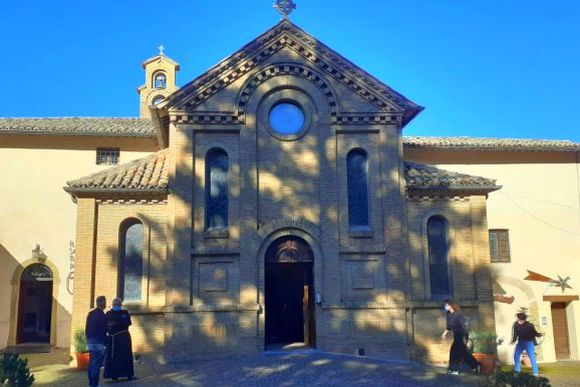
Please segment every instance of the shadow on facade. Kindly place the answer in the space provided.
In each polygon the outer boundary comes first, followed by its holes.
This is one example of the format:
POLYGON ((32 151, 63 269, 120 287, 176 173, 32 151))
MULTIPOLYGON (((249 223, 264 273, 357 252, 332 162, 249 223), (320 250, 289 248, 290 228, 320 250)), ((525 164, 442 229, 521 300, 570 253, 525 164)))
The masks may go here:
MULTIPOLYGON (((203 199, 192 199, 193 194, 204 195, 204 173, 198 169, 205 161, 201 158, 195 160, 196 169, 179 157, 174 181, 186 181, 194 175, 193 186, 170 190, 174 201, 187 208, 192 202, 193 212, 176 214, 174 231, 146 214, 139 214, 162 241, 171 234, 176 246, 151 245, 149 260, 149 295, 166 294, 169 313, 163 308, 148 307, 133 312, 135 323, 131 330, 135 340, 143 343, 135 348, 135 353, 153 353, 155 358, 171 361, 229 356, 262 351, 264 347, 262 320, 264 294, 260 284, 264 261, 259 230, 270 222, 258 208, 288 219, 305 219, 315 224, 330 225, 340 223, 340 200, 335 205, 322 207, 324 192, 317 170, 332 170, 337 161, 327 157, 324 150, 336 146, 334 136, 320 144, 314 137, 305 136, 294 148, 282 146, 275 157, 266 158, 250 168, 232 162, 239 172, 238 186, 230 186, 230 209, 238 212, 230 215, 229 240, 204 239, 199 219, 203 219, 203 199), (213 261, 229 264, 228 283, 219 296, 203 294, 196 264, 213 261), (258 181, 257 170, 264 167, 270 182, 258 181), (300 166, 305 159, 314 167, 305 169, 300 166), (244 202, 240 195, 241 190, 253 203, 244 202), (189 355, 196 346, 203 349, 194 356, 189 355), (175 267, 168 259, 180 261, 175 267)), ((379 216, 379 226, 389 225, 399 228, 393 236, 378 235, 367 251, 362 246, 357 254, 376 257, 376 264, 362 266, 363 274, 372 279, 374 286, 358 294, 345 287, 345 254, 336 254, 341 241, 337 228, 321 229, 321 235, 311 235, 324 260, 315 285, 324 295, 334 293, 330 301, 325 300, 316 309, 318 349, 353 354, 362 347, 367 355, 395 359, 413 359, 438 363, 446 361, 450 342, 441 342, 440 335, 445 328, 445 316, 441 309, 441 300, 430 299, 428 292, 428 272, 424 228, 428 213, 445 216, 449 223, 449 247, 450 275, 454 297, 463 307, 471 329, 494 329, 489 263, 477 258, 488 255, 485 209, 476 209, 471 201, 452 197, 444 199, 427 199, 408 203, 409 220, 387 213, 379 216), (396 245, 397 254, 391 262, 379 251, 388 249, 396 245), (330 263, 337 266, 332 273, 325 272, 330 263), (483 230, 485 235, 474 235, 483 230)), ((382 212, 385 188, 378 185, 379 192, 374 194, 372 210, 382 212)), ((112 268, 116 269, 118 246, 107 248, 112 268)), ((280 231, 311 232, 298 226, 285 225, 280 231)), ((185 148, 197 143, 189 130, 185 148)), ((396 175, 390 174, 386 184, 399 185, 396 175)), ((262 145, 267 146, 273 141, 269 137, 262 145)))

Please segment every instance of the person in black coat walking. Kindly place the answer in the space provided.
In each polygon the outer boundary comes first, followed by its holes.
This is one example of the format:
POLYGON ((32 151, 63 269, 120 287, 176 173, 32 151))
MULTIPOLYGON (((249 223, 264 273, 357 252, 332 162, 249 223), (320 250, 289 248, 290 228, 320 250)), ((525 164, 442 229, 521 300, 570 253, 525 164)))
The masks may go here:
POLYGON ((465 342, 468 337, 468 332, 465 323, 465 319, 458 305, 450 301, 444 301, 444 308, 447 313, 447 322, 446 329, 441 336, 444 340, 451 331, 453 334, 453 342, 450 349, 449 366, 448 373, 455 375, 459 375, 459 365, 461 360, 465 361, 473 371, 474 373, 479 374, 480 370, 480 364, 473 356, 466 347, 465 342))
POLYGON ((89 386, 94 387, 99 386, 100 369, 103 363, 105 357, 106 327, 106 322, 104 310, 106 306, 106 300, 105 296, 100 296, 96 298, 96 307, 88 313, 86 320, 85 331, 90 358, 88 370, 88 374, 89 386))
POLYGON ((535 352, 536 338, 543 336, 535 329, 534 325, 527 321, 527 315, 524 313, 517 313, 516 316, 517 319, 512 326, 512 339, 511 343, 513 344, 517 343, 514 354, 514 369, 515 373, 521 373, 521 356, 524 350, 526 351, 531 363, 534 376, 539 376, 539 371, 537 362, 535 356, 535 352))
POLYGON ((111 310, 106 313, 107 339, 107 352, 105 366, 104 378, 109 378, 115 380, 121 377, 126 377, 128 380, 135 379, 133 361, 131 336, 128 329, 132 323, 129 311, 121 309, 122 301, 120 298, 114 298, 111 310))

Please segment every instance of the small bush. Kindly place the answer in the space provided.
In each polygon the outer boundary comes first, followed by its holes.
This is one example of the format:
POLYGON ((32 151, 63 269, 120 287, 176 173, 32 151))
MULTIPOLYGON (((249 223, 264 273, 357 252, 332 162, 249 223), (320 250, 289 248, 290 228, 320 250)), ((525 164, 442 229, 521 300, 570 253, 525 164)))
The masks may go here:
POLYGON ((542 377, 537 378, 533 375, 528 373, 523 373, 517 374, 511 371, 509 372, 504 371, 496 373, 490 377, 486 386, 489 387, 505 387, 509 386, 516 387, 550 387, 551 385, 548 378, 542 377))
POLYGON ((27 359, 23 359, 19 358, 18 354, 7 352, 2 355, 0 359, 0 385, 6 384, 11 387, 28 387, 32 385, 34 381, 34 377, 30 372, 27 359))
POLYGON ((88 352, 88 348, 86 335, 84 329, 80 328, 77 328, 74 333, 73 342, 75 350, 75 352, 80 353, 84 353, 88 352))
POLYGON ((469 339, 471 342, 473 347, 472 350, 475 353, 491 354, 495 354, 497 345, 496 342, 497 337, 495 333, 480 331, 474 331, 469 334, 469 339))

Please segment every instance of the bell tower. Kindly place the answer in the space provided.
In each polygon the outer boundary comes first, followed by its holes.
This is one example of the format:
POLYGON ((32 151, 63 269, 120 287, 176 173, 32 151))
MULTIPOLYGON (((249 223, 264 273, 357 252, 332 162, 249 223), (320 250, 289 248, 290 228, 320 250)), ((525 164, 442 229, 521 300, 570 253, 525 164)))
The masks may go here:
POLYGON ((159 48, 159 54, 143 62, 142 65, 145 70, 145 84, 139 87, 137 91, 140 97, 140 117, 149 119, 150 115, 149 106, 158 103, 178 89, 176 85, 176 74, 180 69, 180 65, 176 62, 164 54, 164 48, 161 44, 159 48))

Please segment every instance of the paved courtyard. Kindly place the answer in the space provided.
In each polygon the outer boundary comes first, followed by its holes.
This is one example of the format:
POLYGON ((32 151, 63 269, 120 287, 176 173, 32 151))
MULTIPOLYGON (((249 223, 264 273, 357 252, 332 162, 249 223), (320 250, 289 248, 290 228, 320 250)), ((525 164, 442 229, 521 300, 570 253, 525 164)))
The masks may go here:
MULTIPOLYGON (((233 359, 200 361, 177 365, 168 365, 136 364, 136 370, 139 380, 128 382, 117 382, 103 381, 102 386, 220 386, 356 386, 480 386, 486 384, 486 377, 482 376, 478 377, 470 375, 454 376, 447 375, 444 368, 432 367, 415 363, 404 363, 316 352, 266 352, 257 356, 233 359)), ((36 378, 35 385, 66 386, 86 386, 86 374, 68 366, 68 353, 54 351, 50 354, 41 354, 27 355, 36 378)), ((574 386, 580 376, 568 367, 564 376, 549 375, 553 386, 574 386)), ((579 365, 575 363, 576 370, 579 365)))

